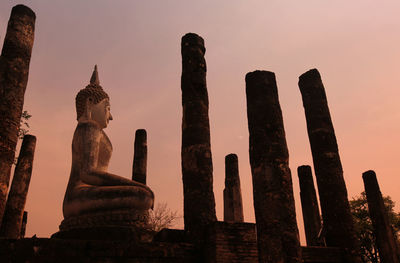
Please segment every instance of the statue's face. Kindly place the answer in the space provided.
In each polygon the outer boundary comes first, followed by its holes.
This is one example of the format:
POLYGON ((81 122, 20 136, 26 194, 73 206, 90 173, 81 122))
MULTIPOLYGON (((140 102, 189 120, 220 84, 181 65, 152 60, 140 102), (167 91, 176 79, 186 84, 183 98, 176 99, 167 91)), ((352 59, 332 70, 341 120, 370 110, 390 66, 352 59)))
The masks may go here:
POLYGON ((107 98, 99 102, 99 103, 92 105, 91 110, 91 119, 96 122, 97 122, 101 129, 102 128, 106 128, 109 122, 109 121, 113 119, 111 114, 110 111, 110 106, 109 99, 107 98))

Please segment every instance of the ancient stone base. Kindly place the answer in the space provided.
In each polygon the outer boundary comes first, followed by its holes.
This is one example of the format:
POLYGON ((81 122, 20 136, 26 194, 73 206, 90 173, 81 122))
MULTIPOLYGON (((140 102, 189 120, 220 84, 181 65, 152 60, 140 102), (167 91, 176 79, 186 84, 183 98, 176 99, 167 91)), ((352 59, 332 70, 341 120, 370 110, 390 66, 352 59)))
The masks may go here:
POLYGON ((123 227, 144 228, 148 228, 147 222, 148 222, 148 210, 132 210, 110 210, 112 211, 100 212, 92 213, 74 217, 70 217, 63 220, 60 226, 60 231, 65 231, 69 230, 86 228, 101 227, 123 227))
POLYGON ((129 227, 104 226, 102 227, 82 228, 78 228, 64 231, 60 231, 52 235, 51 238, 67 239, 84 240, 125 240, 131 242, 143 243, 147 242, 151 242, 155 233, 150 230, 141 228, 129 227))
POLYGON ((146 243, 141 243, 122 241, 79 240, 51 238, 29 238, 17 240, 13 239, 0 239, 0 257, 2 263, 26 262, 35 263, 69 263, 73 262, 86 263, 179 263, 196 263, 197 254, 193 245, 186 243, 170 243, 166 242, 146 243))
MULTIPOLYGON (((151 243, 145 243, 128 240, 93 240, 81 239, 47 238, 0 239, 0 258, 2 263, 14 262, 47 263, 79 262, 84 263, 88 262, 121 263, 195 263, 233 263, 237 262, 258 263, 257 247, 255 229, 255 224, 247 223, 237 223, 217 222, 208 227, 206 235, 209 238, 205 247, 196 247, 195 243, 189 241, 184 230, 178 230, 164 229, 151 243)), ((322 247, 302 247, 302 263, 346 263, 351 262, 340 248, 322 247)))
POLYGON ((114 211, 100 212, 94 213, 68 218, 63 220, 60 226, 60 231, 52 235, 52 238, 72 239, 81 240, 123 240, 135 242, 151 242, 154 235, 154 231, 150 230, 148 224, 148 211, 137 211, 115 210, 114 211))
POLYGON ((256 234, 255 224, 251 223, 215 222, 208 227, 207 232, 207 241, 205 246, 205 250, 207 255, 206 262, 221 262, 239 263, 243 262, 252 263, 258 263, 258 256, 256 234))
POLYGON ((190 238, 189 236, 185 230, 175 229, 170 229, 164 228, 155 235, 153 241, 158 242, 165 242, 182 243, 186 243, 190 242, 190 238))

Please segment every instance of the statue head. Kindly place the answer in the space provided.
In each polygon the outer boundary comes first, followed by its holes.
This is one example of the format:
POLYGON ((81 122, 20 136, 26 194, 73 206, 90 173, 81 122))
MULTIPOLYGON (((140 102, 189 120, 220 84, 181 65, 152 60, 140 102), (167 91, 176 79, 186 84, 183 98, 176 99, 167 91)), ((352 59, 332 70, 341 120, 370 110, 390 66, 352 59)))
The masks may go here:
POLYGON ((109 98, 108 94, 104 91, 100 85, 97 68, 96 64, 94 71, 90 80, 90 84, 83 89, 79 91, 76 97, 76 104, 77 118, 78 122, 89 121, 94 121, 102 128, 107 127, 109 120, 113 120, 110 111, 110 105, 109 98))

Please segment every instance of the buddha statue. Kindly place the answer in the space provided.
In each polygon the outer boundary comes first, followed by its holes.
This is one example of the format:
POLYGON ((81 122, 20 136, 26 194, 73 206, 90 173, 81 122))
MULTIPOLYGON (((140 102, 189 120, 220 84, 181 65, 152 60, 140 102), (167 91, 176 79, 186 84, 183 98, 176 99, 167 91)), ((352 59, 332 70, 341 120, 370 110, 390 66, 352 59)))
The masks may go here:
POLYGON ((103 129, 108 126, 109 121, 113 119, 110 110, 109 95, 101 88, 96 65, 89 84, 76 95, 76 107, 78 123, 74 133, 72 144, 72 164, 70 176, 63 204, 63 211, 64 219, 60 226, 61 231, 79 228, 86 228, 102 226, 142 226, 146 224, 149 209, 153 207, 154 195, 151 189, 143 184, 108 172, 108 166, 112 152, 112 146, 110 141, 103 129))

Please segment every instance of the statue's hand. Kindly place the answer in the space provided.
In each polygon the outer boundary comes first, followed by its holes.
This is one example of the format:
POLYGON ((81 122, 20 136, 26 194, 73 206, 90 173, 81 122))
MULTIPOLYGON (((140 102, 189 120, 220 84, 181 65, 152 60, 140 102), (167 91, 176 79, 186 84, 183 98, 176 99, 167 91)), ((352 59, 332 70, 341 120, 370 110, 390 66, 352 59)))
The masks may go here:
POLYGON ((84 175, 81 176, 82 180, 83 183, 91 185, 102 186, 137 186, 145 189, 152 193, 151 189, 147 186, 143 184, 136 181, 132 180, 113 174, 105 172, 93 170, 84 175))

